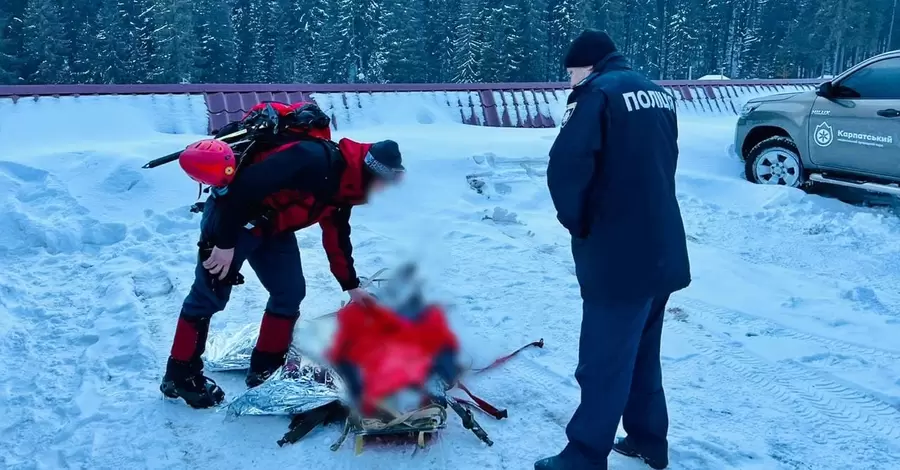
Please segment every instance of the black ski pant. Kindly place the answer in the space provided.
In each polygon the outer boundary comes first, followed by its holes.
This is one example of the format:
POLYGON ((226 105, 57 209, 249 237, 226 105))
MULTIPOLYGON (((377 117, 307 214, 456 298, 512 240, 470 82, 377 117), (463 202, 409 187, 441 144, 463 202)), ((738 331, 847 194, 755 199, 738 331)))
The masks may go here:
MULTIPOLYGON (((256 236, 248 230, 243 230, 237 240, 233 262, 230 268, 230 273, 236 274, 246 261, 254 271, 262 285, 270 293, 265 311, 287 318, 296 318, 299 314, 299 307, 306 294, 306 288, 299 248, 295 234, 290 232, 269 236, 256 236)), ((210 317, 215 313, 224 310, 230 298, 232 285, 225 283, 215 283, 199 258, 195 270, 195 279, 182 307, 182 314, 189 317, 210 317)), ((212 197, 205 204, 201 223, 202 239, 210 232, 210 225, 214 219, 215 202, 212 197)))
POLYGON ((596 297, 583 295, 584 299, 578 363, 575 376, 581 388, 581 401, 566 429, 569 442, 561 455, 567 463, 567 470, 605 470, 621 417, 626 432, 644 452, 654 455, 658 452, 667 452, 668 415, 662 380, 660 357, 660 346, 664 312, 669 295, 626 301, 608 301, 596 297))

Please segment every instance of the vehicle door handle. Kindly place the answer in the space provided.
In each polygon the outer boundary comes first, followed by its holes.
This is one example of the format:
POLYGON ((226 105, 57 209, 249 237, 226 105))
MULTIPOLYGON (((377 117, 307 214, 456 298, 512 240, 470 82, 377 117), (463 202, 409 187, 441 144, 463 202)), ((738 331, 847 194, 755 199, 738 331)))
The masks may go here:
POLYGON ((879 116, 891 118, 896 117, 900 117, 900 111, 899 111, 895 109, 886 109, 876 112, 879 116))

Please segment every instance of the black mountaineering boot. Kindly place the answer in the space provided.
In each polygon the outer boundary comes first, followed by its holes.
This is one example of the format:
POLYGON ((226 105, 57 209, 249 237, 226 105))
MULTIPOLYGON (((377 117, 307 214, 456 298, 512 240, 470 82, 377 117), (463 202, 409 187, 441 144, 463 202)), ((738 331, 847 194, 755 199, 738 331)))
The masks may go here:
POLYGON ((213 407, 219 405, 225 398, 224 391, 211 379, 202 375, 202 369, 196 372, 194 364, 178 361, 170 357, 168 361, 166 374, 160 386, 161 393, 170 398, 182 398, 190 407, 201 409, 213 407))
POLYGON ((654 453, 640 449, 628 436, 621 438, 617 438, 613 446, 613 450, 625 456, 638 458, 655 470, 662 470, 668 467, 668 457, 665 451, 654 453))
POLYGON ((292 340, 294 327, 298 318, 297 316, 285 316, 272 313, 267 311, 263 316, 257 343, 251 354, 250 367, 245 382, 250 389, 262 384, 276 371, 285 364, 286 359, 292 340))
POLYGON ((245 382, 248 388, 253 388, 258 386, 265 382, 279 368, 284 365, 286 358, 286 352, 280 353, 263 352, 256 348, 251 352, 250 367, 246 377, 245 382))
POLYGON ((182 314, 179 319, 170 356, 167 362, 166 372, 159 389, 168 398, 181 398, 189 405, 194 408, 210 408, 218 405, 226 398, 223 390, 211 379, 203 375, 203 362, 201 357, 205 349, 209 326, 210 317, 193 317, 182 314))

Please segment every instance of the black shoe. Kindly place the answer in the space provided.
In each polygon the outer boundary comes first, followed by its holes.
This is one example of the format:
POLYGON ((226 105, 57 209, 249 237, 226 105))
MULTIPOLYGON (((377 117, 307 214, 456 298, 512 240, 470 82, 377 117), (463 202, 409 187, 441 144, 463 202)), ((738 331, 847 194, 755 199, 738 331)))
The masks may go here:
POLYGON ((558 455, 551 457, 545 458, 535 462, 534 466, 534 470, 563 470, 566 468, 563 462, 561 457, 558 455))
POLYGON ((245 383, 248 388, 254 388, 264 383, 276 370, 267 370, 265 371, 260 371, 256 372, 252 371, 249 371, 245 379, 245 383))
POLYGON ((213 380, 203 375, 201 371, 197 370, 196 364, 181 363, 170 358, 166 373, 160 386, 160 391, 168 398, 181 398, 191 407, 201 409, 217 406, 224 401, 225 393, 213 380))
POLYGON ((630 457, 639 458, 649 466, 655 470, 662 470, 668 467, 668 456, 664 454, 660 455, 648 455, 649 453, 642 452, 639 448, 628 436, 621 438, 617 438, 613 446, 613 450, 620 454, 630 457))
POLYGON ((254 348, 251 354, 250 368, 246 377, 245 382, 248 388, 253 388, 259 386, 267 380, 281 367, 285 364, 287 352, 281 353, 270 353, 260 351, 254 348))

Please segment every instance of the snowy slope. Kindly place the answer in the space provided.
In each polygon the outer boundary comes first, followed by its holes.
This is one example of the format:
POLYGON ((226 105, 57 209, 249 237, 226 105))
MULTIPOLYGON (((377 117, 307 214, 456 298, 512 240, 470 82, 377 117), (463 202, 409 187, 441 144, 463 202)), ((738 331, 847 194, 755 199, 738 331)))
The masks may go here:
MULTIPOLYGON (((91 105, 97 116, 116 116, 117 128, 106 137, 91 120, 68 115, 66 139, 38 136, 38 128, 0 113, 0 390, 0 469, 203 468, 370 468, 529 469, 535 459, 554 453, 565 444, 564 427, 580 396, 573 377, 581 308, 566 234, 558 225, 542 178, 553 130, 487 129, 445 123, 352 129, 347 134, 359 140, 393 138, 401 142, 410 172, 407 183, 355 212, 353 238, 360 272, 368 273, 412 255, 426 260, 435 294, 454 302, 453 320, 473 361, 479 365, 540 337, 546 349, 529 351, 495 371, 470 381, 473 391, 511 411, 508 421, 479 419, 496 443, 487 449, 454 420, 435 445, 413 456, 411 449, 372 449, 354 457, 351 444, 334 454, 327 447, 337 436, 338 428, 321 429, 291 448, 274 445, 286 428, 287 419, 246 417, 231 421, 212 411, 199 411, 162 399, 157 389, 181 302, 191 282, 198 218, 187 212, 197 190, 175 165, 141 171, 140 164, 199 138, 163 128, 147 107, 100 100, 91 105), (482 195, 469 188, 468 175, 478 175, 482 195)), ((888 210, 860 208, 790 189, 755 186, 740 180, 741 165, 726 154, 734 119, 683 119, 678 193, 690 237, 694 284, 673 297, 664 339, 665 374, 672 420, 672 469, 894 469, 900 459, 900 277, 900 222, 888 210)), ((328 270, 317 228, 299 234, 310 294, 303 311, 310 318, 334 309, 343 298, 328 270)), ((213 334, 226 334, 258 320, 266 299, 251 270, 245 269, 249 284, 236 289, 228 309, 213 320, 213 334)), ((232 397, 244 387, 240 376, 215 375, 232 397)), ((197 132, 197 109, 176 111, 176 119, 197 132)), ((613 455, 611 468, 628 470, 646 467, 613 455)), ((61 113, 49 99, 42 111, 61 113)))

